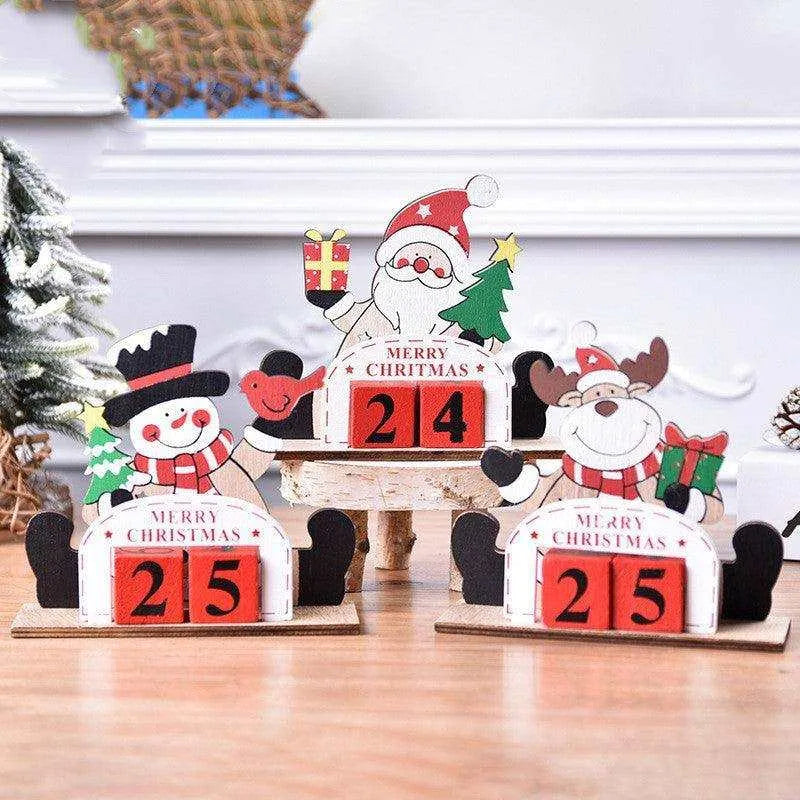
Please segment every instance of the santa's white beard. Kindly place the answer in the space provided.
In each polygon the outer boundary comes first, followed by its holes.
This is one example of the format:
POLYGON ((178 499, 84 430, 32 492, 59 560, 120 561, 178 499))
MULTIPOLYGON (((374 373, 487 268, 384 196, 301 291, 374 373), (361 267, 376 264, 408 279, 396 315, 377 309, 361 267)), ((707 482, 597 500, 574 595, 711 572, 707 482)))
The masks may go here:
POLYGON ((385 268, 381 267, 376 271, 372 287, 372 295, 376 307, 390 322, 395 330, 405 335, 424 335, 441 333, 453 324, 438 317, 440 312, 458 303, 462 298, 459 293, 463 285, 454 279, 449 285, 439 288, 432 288, 425 285, 418 280, 406 281, 395 280, 387 274, 385 268))

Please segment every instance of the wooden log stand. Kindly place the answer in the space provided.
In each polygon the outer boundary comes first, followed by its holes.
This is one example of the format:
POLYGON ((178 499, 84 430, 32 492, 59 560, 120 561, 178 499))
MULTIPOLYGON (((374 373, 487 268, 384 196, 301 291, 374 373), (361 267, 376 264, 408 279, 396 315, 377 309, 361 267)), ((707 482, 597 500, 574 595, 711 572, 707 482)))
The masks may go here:
MULTIPOLYGON (((464 509, 480 510, 499 506, 502 501, 496 486, 483 475, 479 462, 481 450, 460 450, 434 451, 421 449, 372 451, 354 450, 339 452, 324 449, 321 442, 294 440, 284 442, 284 449, 276 455, 281 461, 281 494, 288 502, 316 508, 330 506, 344 509, 356 524, 356 551, 346 578, 347 591, 361 591, 366 556, 370 549, 370 538, 375 543, 377 569, 408 570, 412 548, 417 538, 412 528, 412 512, 425 510, 450 511, 452 522, 464 509)), ((511 447, 522 450, 528 462, 562 457, 558 441, 542 439, 513 442, 511 447)), ((450 589, 461 591, 461 578, 451 556, 450 589)))

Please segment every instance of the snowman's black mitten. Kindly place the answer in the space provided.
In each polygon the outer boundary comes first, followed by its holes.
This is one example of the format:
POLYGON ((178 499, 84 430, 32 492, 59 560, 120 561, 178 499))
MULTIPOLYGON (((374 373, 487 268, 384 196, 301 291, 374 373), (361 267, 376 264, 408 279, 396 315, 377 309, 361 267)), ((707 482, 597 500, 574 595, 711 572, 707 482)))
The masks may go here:
POLYGON ((453 558, 463 578, 462 589, 464 600, 468 604, 491 605, 500 606, 503 602, 503 590, 504 556, 496 550, 495 544, 499 529, 499 522, 491 515, 480 512, 465 512, 456 519, 452 529, 451 543, 453 558))
POLYGON ((485 475, 498 486, 503 487, 511 484, 521 475, 524 464, 523 454, 519 451, 509 451, 499 447, 491 447, 484 452, 481 458, 481 468, 485 475))
POLYGON ((673 483, 665 489, 663 499, 666 507, 680 514, 684 514, 688 506, 690 498, 690 487, 684 485, 679 483, 673 483))
POLYGON ((36 588, 38 603, 44 608, 78 608, 78 553, 70 546, 70 539, 74 528, 72 520, 65 516, 55 512, 40 512, 31 519, 28 525, 25 542, 26 552, 30 566, 36 578, 36 588))
POLYGON ((133 499, 133 495, 130 491, 123 489, 117 489, 111 492, 110 503, 112 508, 116 506, 120 505, 133 499))
POLYGON ((328 309, 335 305, 346 293, 346 291, 340 290, 306 290, 306 298, 311 304, 324 310, 328 309))
POLYGON ((342 511, 330 508, 318 510, 309 517, 307 525, 312 544, 312 549, 299 551, 298 606, 340 605, 345 593, 345 576, 353 557, 355 549, 355 528, 351 519, 342 511))

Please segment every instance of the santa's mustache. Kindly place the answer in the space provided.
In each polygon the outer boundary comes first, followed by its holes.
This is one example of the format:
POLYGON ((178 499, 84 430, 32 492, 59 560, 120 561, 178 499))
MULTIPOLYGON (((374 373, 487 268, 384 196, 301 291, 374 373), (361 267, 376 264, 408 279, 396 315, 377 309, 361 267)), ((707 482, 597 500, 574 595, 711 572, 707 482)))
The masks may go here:
POLYGON ((415 268, 414 264, 407 264, 403 266, 398 266, 391 264, 387 264, 384 268, 386 275, 393 280, 405 283, 415 281, 419 282, 430 288, 437 289, 448 286, 454 281, 458 282, 454 274, 440 276, 436 274, 435 270, 429 268, 421 271, 415 268))

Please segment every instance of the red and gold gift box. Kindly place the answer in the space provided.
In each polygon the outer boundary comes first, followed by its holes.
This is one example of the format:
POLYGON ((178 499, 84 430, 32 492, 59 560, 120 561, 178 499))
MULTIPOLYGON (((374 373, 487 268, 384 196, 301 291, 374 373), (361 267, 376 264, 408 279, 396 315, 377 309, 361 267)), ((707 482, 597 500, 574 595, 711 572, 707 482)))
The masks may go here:
POLYGON ((347 235, 345 231, 341 229, 335 230, 330 239, 326 240, 319 231, 313 229, 306 231, 306 237, 312 241, 303 243, 303 250, 305 281, 305 290, 332 290, 345 291, 347 287, 347 278, 350 254, 350 244, 339 241, 347 235))

